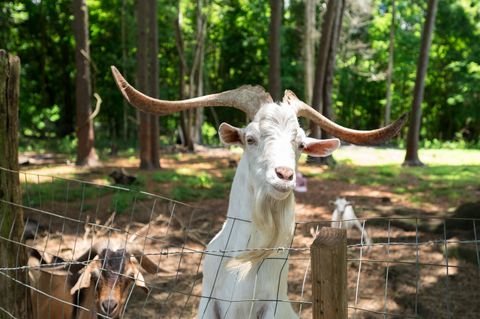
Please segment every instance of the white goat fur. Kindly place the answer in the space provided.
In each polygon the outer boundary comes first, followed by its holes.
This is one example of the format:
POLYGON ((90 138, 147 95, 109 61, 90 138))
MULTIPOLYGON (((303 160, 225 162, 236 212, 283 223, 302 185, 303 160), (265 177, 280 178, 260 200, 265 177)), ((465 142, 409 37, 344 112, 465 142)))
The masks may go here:
POLYGON ((208 251, 228 251, 224 253, 206 254, 203 267, 203 285, 198 317, 207 319, 226 318, 242 319, 251 318, 266 318, 287 319, 298 318, 287 299, 288 251, 274 250, 252 250, 241 253, 244 249, 289 247, 292 241, 295 223, 294 210, 295 204, 293 192, 295 185, 295 176, 290 180, 282 179, 276 173, 276 168, 284 167, 295 171, 298 160, 302 151, 313 156, 327 156, 339 146, 339 139, 319 140, 307 138, 298 123, 297 115, 289 105, 272 103, 263 105, 249 125, 241 130, 223 123, 219 130, 222 141, 227 144, 238 144, 244 148, 244 153, 239 163, 232 185, 227 218, 221 230, 206 247, 208 251), (269 301, 251 302, 252 299, 269 301), (238 132, 238 139, 232 138, 238 132))
POLYGON ((369 249, 372 245, 372 241, 367 232, 362 226, 359 221, 355 213, 351 202, 347 201, 345 198, 339 197, 334 201, 335 209, 332 216, 331 228, 339 228, 348 230, 354 227, 358 227, 357 228, 363 236, 363 240, 367 245, 369 249))

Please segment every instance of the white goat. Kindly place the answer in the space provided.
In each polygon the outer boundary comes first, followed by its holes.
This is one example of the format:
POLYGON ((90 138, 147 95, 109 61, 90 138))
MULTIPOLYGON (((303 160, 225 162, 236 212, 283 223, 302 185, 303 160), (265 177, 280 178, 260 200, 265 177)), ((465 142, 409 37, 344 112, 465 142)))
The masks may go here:
POLYGON ((299 156, 303 152, 313 156, 327 156, 341 144, 338 139, 319 140, 306 137, 298 122, 297 116, 307 117, 333 135, 353 143, 361 144, 382 142, 396 134, 405 120, 405 116, 385 128, 372 131, 357 131, 348 129, 335 124, 301 101, 291 91, 286 91, 282 104, 273 103, 272 98, 261 87, 243 86, 238 89, 182 101, 167 101, 154 99, 144 95, 129 85, 116 68, 111 67, 116 81, 124 96, 132 105, 145 112, 163 115, 193 108, 209 106, 229 106, 237 108, 248 114, 253 121, 242 129, 223 123, 219 128, 220 139, 227 145, 238 145, 244 148, 244 153, 239 163, 232 186, 227 218, 221 230, 208 245, 203 267, 203 285, 198 317, 210 319, 225 318, 243 319, 248 318, 298 318, 287 298, 288 251, 277 248, 290 246, 293 236, 295 222, 294 213, 294 203, 295 172, 299 156))
POLYGON ((372 241, 367 232, 362 226, 359 221, 354 211, 352 202, 347 201, 345 198, 339 197, 332 203, 336 206, 332 216, 331 228, 339 228, 348 230, 353 228, 355 225, 362 235, 363 242, 365 242, 369 250, 373 242, 372 241))

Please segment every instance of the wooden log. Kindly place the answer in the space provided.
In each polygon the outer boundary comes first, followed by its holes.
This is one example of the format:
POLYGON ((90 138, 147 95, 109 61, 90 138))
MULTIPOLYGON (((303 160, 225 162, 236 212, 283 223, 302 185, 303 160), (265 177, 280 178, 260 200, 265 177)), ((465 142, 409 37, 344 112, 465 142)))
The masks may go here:
POLYGON ((320 231, 317 237, 312 244, 311 249, 312 282, 313 312, 313 319, 345 319, 348 317, 347 278, 347 241, 346 230, 324 227, 320 231))
MULTIPOLYGON (((18 140, 19 126, 18 122, 20 62, 18 57, 7 54, 4 50, 0 50, 0 184, 0 268, 14 268, 28 264, 25 248, 19 244, 23 228, 23 211, 21 207, 22 199, 18 170, 18 140)), ((11 314, 16 318, 32 318, 29 309, 29 291, 25 286, 17 282, 27 283, 27 272, 23 270, 2 270, 0 276, 0 286, 2 290, 0 301, 0 318, 11 318, 11 314)))

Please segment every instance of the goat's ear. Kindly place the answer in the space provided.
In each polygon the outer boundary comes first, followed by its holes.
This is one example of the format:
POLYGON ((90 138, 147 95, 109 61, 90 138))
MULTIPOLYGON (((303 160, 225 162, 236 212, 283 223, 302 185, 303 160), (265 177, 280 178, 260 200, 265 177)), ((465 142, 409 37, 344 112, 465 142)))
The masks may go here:
POLYGON ((92 279, 92 273, 99 271, 98 268, 100 266, 98 260, 98 255, 97 255, 92 262, 81 270, 81 274, 74 286, 72 287, 70 291, 71 295, 75 295, 74 294, 82 289, 90 287, 92 279))
POLYGON ((221 142, 227 145, 243 145, 242 130, 227 123, 222 123, 219 128, 218 130, 221 142))
POLYGON ((330 155, 334 151, 340 146, 340 140, 336 138, 323 140, 311 138, 307 137, 305 141, 305 146, 303 152, 313 157, 324 157, 330 155))
POLYGON ((131 260, 130 268, 128 277, 133 277, 134 279, 135 286, 136 286, 143 289, 142 290, 146 293, 150 292, 149 291, 149 288, 145 285, 145 281, 144 277, 141 272, 137 261, 135 257, 133 257, 129 260, 131 260))
POLYGON ((142 288, 143 291, 147 294, 149 293, 149 289, 145 284, 145 280, 141 272, 138 272, 135 276, 135 285, 138 287, 142 288))

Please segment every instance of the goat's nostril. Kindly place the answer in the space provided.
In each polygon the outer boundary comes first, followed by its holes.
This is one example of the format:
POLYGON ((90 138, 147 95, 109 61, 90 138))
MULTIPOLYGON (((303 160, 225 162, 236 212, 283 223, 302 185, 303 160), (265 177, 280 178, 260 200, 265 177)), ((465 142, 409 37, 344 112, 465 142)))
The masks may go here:
POLYGON ((103 300, 101 304, 103 312, 106 314, 110 314, 114 313, 118 305, 118 304, 115 300, 111 299, 103 300))
POLYGON ((293 180, 294 175, 294 171, 292 169, 285 167, 277 167, 275 170, 277 177, 285 181, 289 181, 293 180))

